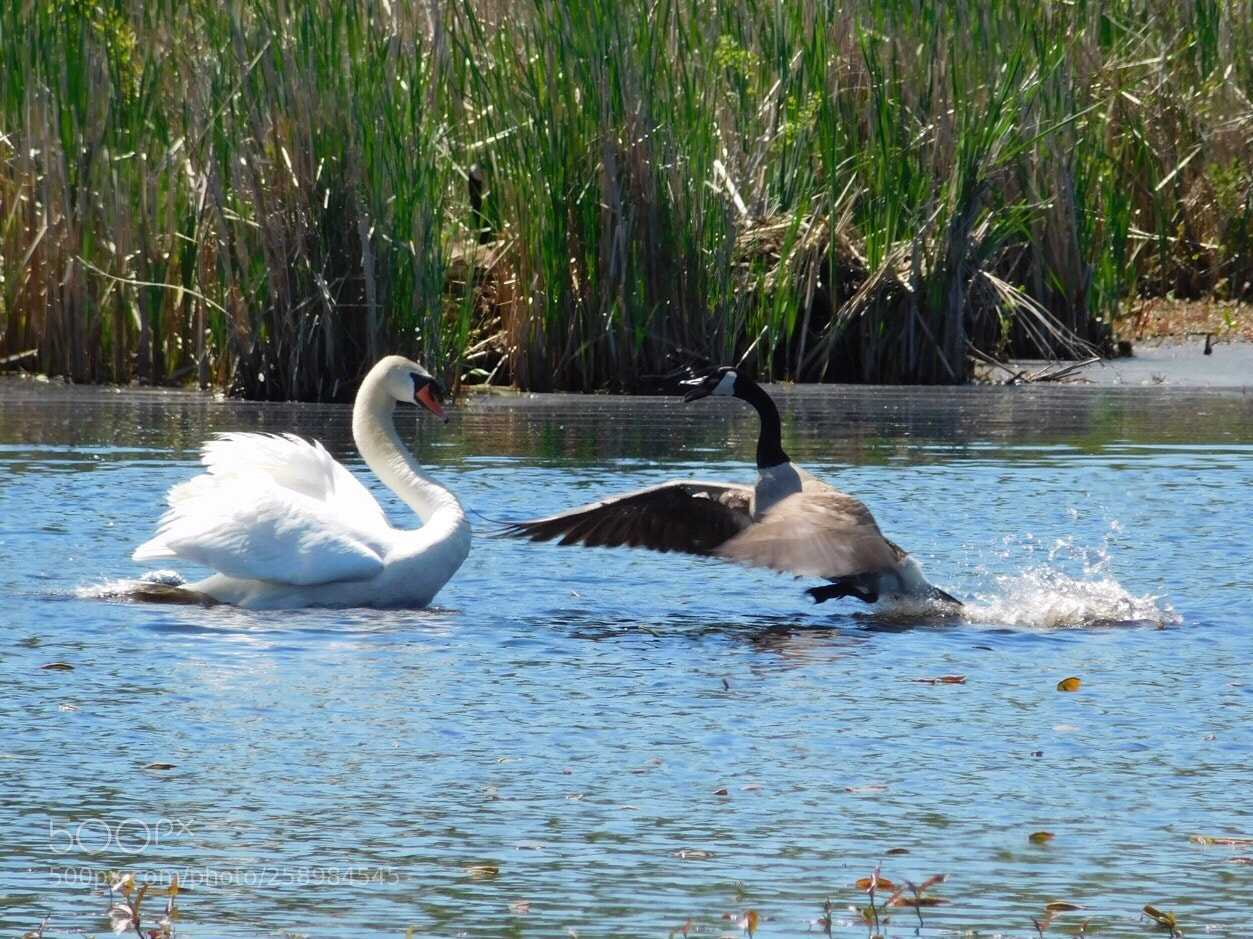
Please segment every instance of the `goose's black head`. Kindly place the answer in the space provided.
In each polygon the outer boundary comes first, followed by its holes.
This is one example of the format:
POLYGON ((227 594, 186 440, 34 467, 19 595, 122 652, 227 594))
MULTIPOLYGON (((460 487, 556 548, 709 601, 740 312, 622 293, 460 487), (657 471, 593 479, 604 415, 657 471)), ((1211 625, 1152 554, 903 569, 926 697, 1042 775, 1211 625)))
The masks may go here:
POLYGON ((761 421, 757 447, 757 464, 760 470, 791 462, 781 445, 781 427, 778 409, 767 392, 750 377, 731 366, 722 366, 680 383, 686 390, 684 401, 688 402, 714 395, 736 397, 755 408, 761 421))
POLYGON ((687 390, 684 396, 684 402, 690 402, 711 395, 736 396, 742 397, 742 393, 752 380, 740 374, 735 367, 723 366, 711 370, 705 374, 680 382, 687 390))

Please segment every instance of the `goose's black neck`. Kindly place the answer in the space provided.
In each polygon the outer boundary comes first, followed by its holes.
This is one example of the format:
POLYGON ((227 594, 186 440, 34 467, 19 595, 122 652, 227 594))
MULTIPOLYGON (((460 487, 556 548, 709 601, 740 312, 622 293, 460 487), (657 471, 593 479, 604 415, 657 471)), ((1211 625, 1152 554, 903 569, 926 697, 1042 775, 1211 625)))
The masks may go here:
POLYGON ((756 383, 741 376, 735 390, 735 395, 750 404, 757 410, 760 418, 760 428, 756 454, 757 468, 764 469, 788 463, 790 459, 783 449, 781 443, 781 424, 778 409, 769 395, 756 383))

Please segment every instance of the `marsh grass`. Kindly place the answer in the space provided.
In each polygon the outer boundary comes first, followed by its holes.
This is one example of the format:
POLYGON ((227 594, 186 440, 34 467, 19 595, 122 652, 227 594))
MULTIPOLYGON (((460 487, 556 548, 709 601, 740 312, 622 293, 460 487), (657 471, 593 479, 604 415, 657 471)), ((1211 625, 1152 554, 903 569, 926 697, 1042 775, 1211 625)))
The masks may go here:
POLYGON ((0 363, 90 381, 200 382, 261 398, 345 398, 373 359, 391 349, 420 354, 448 379, 507 381, 531 389, 625 389, 681 363, 746 362, 765 378, 957 383, 968 379, 970 354, 1081 357, 1104 345, 1121 305, 1137 296, 1253 297, 1253 12, 1239 0, 1084 2, 1024 8, 1017 4, 720 0, 464 0, 423 6, 368 0, 21 1, 0 11, 0 363), (472 215, 465 187, 476 164, 487 189, 481 218, 472 215))

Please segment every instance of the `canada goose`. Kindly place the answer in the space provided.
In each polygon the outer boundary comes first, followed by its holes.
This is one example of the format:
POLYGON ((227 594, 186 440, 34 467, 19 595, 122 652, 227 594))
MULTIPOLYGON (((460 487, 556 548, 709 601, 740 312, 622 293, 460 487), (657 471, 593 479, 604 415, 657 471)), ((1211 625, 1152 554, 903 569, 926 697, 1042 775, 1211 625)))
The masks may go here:
POLYGON ((755 381, 731 367, 725 366, 681 383, 686 388, 685 403, 709 396, 734 396, 754 406, 761 420, 756 452, 758 479, 754 486, 701 481, 674 481, 613 497, 548 517, 509 524, 506 535, 590 546, 627 546, 719 557, 802 576, 822 577, 832 582, 806 591, 818 602, 850 596, 872 604, 883 598, 911 598, 957 605, 961 602, 927 582, 917 562, 883 536, 867 506, 794 465, 782 448, 779 412, 771 398, 755 381))
MULTIPOLYGON (((423 524, 415 530, 394 529, 367 488, 319 444, 288 434, 228 433, 204 445, 201 456, 207 472, 170 489, 157 535, 133 552, 135 561, 185 560, 217 571, 206 579, 176 589, 184 595, 250 608, 285 608, 311 606, 424 606, 430 602, 466 559, 472 539, 468 519, 454 494, 424 476, 414 456, 402 445, 392 418, 397 402, 415 403, 447 422, 441 403, 442 388, 423 367, 398 355, 381 359, 368 373, 355 398, 352 425, 354 440, 368 467, 417 513, 423 524)), ((150 599, 175 600, 167 591, 153 590, 150 599)), ((136 595, 145 598, 142 585, 136 595)))

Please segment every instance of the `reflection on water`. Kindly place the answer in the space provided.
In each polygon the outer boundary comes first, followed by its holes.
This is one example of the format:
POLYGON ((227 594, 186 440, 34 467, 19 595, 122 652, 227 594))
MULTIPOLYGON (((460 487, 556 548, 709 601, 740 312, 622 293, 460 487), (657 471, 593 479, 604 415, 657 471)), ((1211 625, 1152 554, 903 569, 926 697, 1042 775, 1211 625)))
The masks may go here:
MULTIPOLYGON (((167 486, 193 473, 198 443, 217 430, 294 430, 318 438, 360 472, 343 406, 255 406, 181 394, 91 390, 0 382, 0 706, 7 718, 1 749, 0 927, 18 935, 51 913, 48 935, 105 932, 104 904, 88 884, 109 868, 184 879, 182 934, 445 935, 666 935, 690 921, 689 933, 728 934, 751 908, 769 936, 819 934, 824 899, 833 900, 833 935, 864 937, 854 882, 878 865, 895 881, 949 874, 920 934, 1032 934, 1047 902, 1078 903, 1058 924, 1107 936, 1143 936, 1143 904, 1174 912, 1185 932, 1236 935, 1253 931, 1253 886, 1235 861, 1250 848, 1188 840, 1248 836, 1251 750, 1248 663, 1250 405, 1241 393, 1147 389, 795 389, 779 393, 791 456, 867 502, 887 534, 923 562, 930 578, 968 601, 963 619, 898 622, 849 603, 812 604, 800 580, 697 558, 494 540, 483 522, 469 560, 431 610, 246 612, 228 608, 156 607, 101 598, 101 588, 142 574, 128 554, 154 527, 167 486), (1058 692, 1060 679, 1081 677, 1078 692, 1058 692)), ((464 401, 447 427, 401 415, 402 435, 481 519, 524 518, 679 476, 752 480, 753 415, 733 402, 501 396, 464 401)), ((897 910, 888 934, 911 935, 917 917, 897 910)), ((370 483, 399 524, 405 507, 370 483)))

